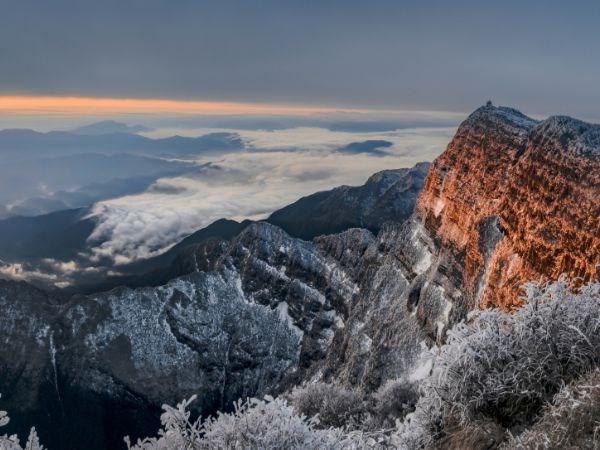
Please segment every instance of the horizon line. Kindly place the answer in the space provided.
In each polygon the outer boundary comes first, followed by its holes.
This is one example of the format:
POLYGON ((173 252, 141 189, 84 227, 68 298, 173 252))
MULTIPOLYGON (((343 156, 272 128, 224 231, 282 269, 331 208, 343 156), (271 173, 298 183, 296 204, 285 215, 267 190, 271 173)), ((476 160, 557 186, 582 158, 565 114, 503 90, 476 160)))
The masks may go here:
POLYGON ((85 115, 102 116, 127 115, 158 116, 168 114, 187 116, 252 115, 262 114, 269 115, 305 115, 331 113, 398 114, 402 113, 415 114, 439 114, 461 116, 464 112, 425 110, 414 110, 317 106, 310 106, 294 104, 262 103, 223 101, 166 99, 154 98, 129 98, 74 96, 36 95, 12 95, 0 94, 0 116, 26 117, 31 116, 47 116, 65 117, 85 115))

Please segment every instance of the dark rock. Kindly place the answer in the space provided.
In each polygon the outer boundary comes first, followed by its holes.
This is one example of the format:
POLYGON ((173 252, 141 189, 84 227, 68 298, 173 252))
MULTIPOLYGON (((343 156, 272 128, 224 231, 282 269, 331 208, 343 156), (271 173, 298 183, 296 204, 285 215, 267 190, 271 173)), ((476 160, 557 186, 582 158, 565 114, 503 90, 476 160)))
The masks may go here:
POLYGON ((273 213, 267 221, 282 228, 290 235, 304 239, 311 239, 319 235, 333 234, 352 228, 365 228, 376 234, 386 221, 401 222, 407 219, 413 210, 417 196, 421 189, 430 163, 422 162, 410 169, 386 170, 372 175, 363 186, 354 187, 342 186, 329 191, 320 192, 303 198, 292 204, 273 213))

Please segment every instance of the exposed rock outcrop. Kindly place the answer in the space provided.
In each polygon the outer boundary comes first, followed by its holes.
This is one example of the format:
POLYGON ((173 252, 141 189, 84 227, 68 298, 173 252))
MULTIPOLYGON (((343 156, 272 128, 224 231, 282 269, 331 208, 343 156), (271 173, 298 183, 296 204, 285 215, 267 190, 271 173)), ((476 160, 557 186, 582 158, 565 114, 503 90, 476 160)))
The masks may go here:
POLYGON ((355 187, 341 186, 329 191, 319 192, 302 198, 296 202, 273 213, 266 221, 280 227, 293 236, 308 240, 320 235, 339 233, 347 229, 358 227, 367 229, 374 233, 378 232, 385 222, 404 222, 413 212, 417 196, 421 190, 430 163, 422 162, 409 169, 384 170, 371 176, 364 185, 355 187))
POLYGON ((494 306, 509 309, 520 305, 519 287, 529 280, 556 279, 563 274, 588 280, 596 278, 600 255, 600 127, 561 117, 553 117, 539 123, 513 109, 485 106, 474 112, 459 128, 448 148, 432 165, 413 215, 403 224, 384 227, 359 262, 358 285, 361 293, 344 329, 337 332, 328 355, 324 373, 326 378, 374 389, 388 378, 400 376, 416 377, 425 369, 416 365, 420 346, 442 341, 448 328, 464 318, 474 309, 494 306))
POLYGON ((519 287, 528 280, 555 279, 564 273, 571 278, 593 279, 597 276, 596 267, 600 261, 600 126, 565 117, 552 117, 542 122, 537 122, 512 109, 486 106, 473 113, 461 126, 447 149, 432 165, 415 211, 437 243, 437 247, 452 251, 463 268, 461 287, 469 305, 496 306, 509 309, 520 304, 519 287))

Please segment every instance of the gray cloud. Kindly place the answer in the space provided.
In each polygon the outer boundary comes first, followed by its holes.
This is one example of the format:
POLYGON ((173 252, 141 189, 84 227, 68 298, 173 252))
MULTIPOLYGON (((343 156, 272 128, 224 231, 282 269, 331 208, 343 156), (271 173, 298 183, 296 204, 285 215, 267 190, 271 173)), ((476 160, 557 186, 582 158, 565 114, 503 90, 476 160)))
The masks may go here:
POLYGON ((387 148, 393 146, 392 142, 384 140, 367 140, 360 142, 355 142, 351 143, 339 148, 337 151, 341 153, 350 154, 360 154, 364 153, 369 154, 380 157, 390 155, 387 151, 381 149, 387 148))
POLYGON ((183 187, 173 186, 158 183, 154 183, 148 188, 146 192, 150 194, 174 195, 182 194, 187 190, 183 187))
POLYGON ((56 0, 51 2, 3 0, 0 18, 0 92, 131 97, 203 98, 221 100, 300 103, 468 111, 491 97, 496 103, 515 105, 531 113, 567 113, 583 117, 598 118, 600 62, 595 56, 600 35, 597 19, 600 14, 600 3, 590 0, 571 2, 550 0, 487 2, 470 0, 419 2, 339 0, 326 1, 250 0, 167 1, 163 0, 56 0))

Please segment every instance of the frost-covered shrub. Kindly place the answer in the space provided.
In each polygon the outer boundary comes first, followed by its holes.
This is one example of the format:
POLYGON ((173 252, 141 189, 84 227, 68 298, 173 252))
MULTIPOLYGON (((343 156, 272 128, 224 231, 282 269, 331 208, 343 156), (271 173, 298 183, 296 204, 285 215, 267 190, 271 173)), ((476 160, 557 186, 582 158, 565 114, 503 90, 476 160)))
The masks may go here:
MULTIPOLYGON (((27 441, 24 447, 20 447, 20 441, 16 435, 9 436, 5 434, 0 436, 0 450, 43 450, 43 446, 40 443, 35 428, 32 428, 27 441)), ((10 419, 6 411, 0 411, 0 427, 6 426, 10 419)))
POLYGON ((512 439, 503 446, 504 450, 515 449, 540 450, 559 449, 563 450, 588 449, 600 449, 600 370, 597 370, 575 381, 561 390, 555 397, 553 403, 546 406, 540 419, 529 429, 517 437, 512 439))
POLYGON ((368 395, 332 384, 318 382, 295 388, 287 395, 287 399, 297 412, 308 417, 319 417, 319 428, 335 427, 350 430, 375 431, 380 430, 388 430, 395 427, 396 420, 401 419, 413 411, 419 397, 416 385, 403 379, 388 380, 378 391, 368 395))
POLYGON ((397 429, 392 436, 392 441, 397 449, 402 450, 410 450, 426 448, 433 448, 435 442, 442 434, 444 428, 444 424, 441 401, 431 386, 424 386, 424 390, 415 407, 415 411, 407 415, 403 421, 399 423, 397 429))
POLYGON ((526 284, 526 305, 513 314, 492 310, 483 311, 471 324, 460 324, 448 333, 447 343, 440 349, 432 375, 422 387, 423 393, 415 409, 399 427, 393 438, 398 448, 405 449, 481 445, 494 448, 508 435, 507 431, 529 426, 536 420, 542 409, 564 385, 600 366, 600 283, 591 283, 574 292, 563 280, 541 285, 526 284))
POLYGON ((215 417, 202 421, 190 422, 190 415, 187 408, 194 398, 184 402, 173 408, 165 405, 161 420, 163 426, 157 438, 147 438, 132 446, 127 437, 125 440, 130 450, 204 450, 289 449, 293 450, 324 449, 354 449, 359 450, 381 448, 386 437, 377 433, 347 432, 337 428, 317 429, 318 419, 297 414, 285 400, 266 397, 265 400, 250 399, 244 402, 237 401, 234 412, 228 414, 220 413, 215 417))
POLYGON ((367 412, 363 400, 362 395, 355 391, 343 388, 333 384, 318 382, 295 388, 287 397, 290 403, 298 413, 307 417, 319 417, 319 428, 326 428, 333 427, 355 429, 366 419, 367 412))
POLYGON ((203 448, 199 446, 201 435, 202 423, 199 419, 194 421, 190 421, 190 413, 187 409, 190 404, 197 398, 193 395, 191 398, 180 403, 174 408, 168 405, 163 405, 163 413, 160 418, 163 428, 159 430, 157 438, 147 438, 143 440, 138 440, 137 444, 132 447, 129 437, 124 438, 128 449, 145 450, 167 450, 174 449, 189 450, 203 448))
POLYGON ((216 417, 208 420, 203 427, 203 445, 207 448, 240 449, 255 448, 278 448, 282 449, 319 448, 333 448, 339 437, 334 433, 324 430, 316 430, 317 419, 308 419, 304 416, 298 415, 284 400, 278 399, 267 401, 252 399, 243 403, 238 401, 234 414, 220 414, 216 417))
POLYGON ((389 380, 374 393, 368 400, 368 408, 370 416, 368 429, 389 429, 395 427, 396 421, 402 419, 408 414, 414 411, 419 397, 419 393, 416 385, 404 379, 389 380))
POLYGON ((506 429, 493 420, 487 419, 482 419, 463 424, 451 421, 446 423, 443 434, 436 439, 435 448, 449 450, 480 449, 497 449, 507 437, 506 429))
POLYGON ((574 293, 566 282, 558 281, 541 285, 531 284, 525 285, 528 304, 512 315, 495 310, 484 311, 472 324, 460 324, 448 332, 447 344, 442 347, 434 373, 433 387, 443 405, 464 424, 487 416, 506 426, 529 422, 539 411, 542 405, 553 397, 563 385, 589 371, 600 364, 600 283, 586 285, 574 293))

